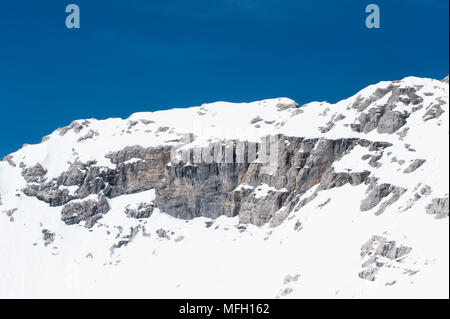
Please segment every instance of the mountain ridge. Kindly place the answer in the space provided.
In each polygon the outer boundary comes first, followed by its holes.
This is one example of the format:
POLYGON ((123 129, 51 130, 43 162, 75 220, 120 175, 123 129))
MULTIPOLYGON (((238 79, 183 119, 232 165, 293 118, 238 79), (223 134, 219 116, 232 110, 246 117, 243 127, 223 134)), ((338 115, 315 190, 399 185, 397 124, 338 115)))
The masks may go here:
POLYGON ((448 294, 448 256, 448 82, 409 76, 399 81, 385 81, 366 87, 354 95, 337 103, 313 102, 302 105, 286 97, 246 103, 217 102, 189 108, 134 113, 126 119, 77 120, 43 138, 42 143, 27 146, 7 156, 0 165, 0 230, 4 239, 0 251, 16 262, 4 264, 0 271, 17 277, 16 264, 23 264, 30 254, 55 273, 59 281, 50 280, 50 271, 25 269, 43 278, 30 277, 30 283, 21 286, 5 276, 1 277, 0 295, 36 296, 62 294, 71 297, 85 294, 121 296, 123 292, 109 290, 112 284, 125 288, 131 270, 136 296, 205 296, 206 290, 214 296, 232 297, 237 288, 245 297, 313 297, 420 296, 433 287, 438 298, 448 294), (227 270, 237 266, 235 260, 221 258, 220 249, 237 256, 247 264, 235 279, 227 270), (69 266, 83 274, 74 279, 75 289, 66 283, 67 273, 58 268, 69 266), (165 274, 160 279, 151 274, 142 284, 137 279, 145 273, 140 264, 165 274), (188 259, 188 253, 197 256, 182 270, 175 266, 181 255, 188 259), (219 288, 212 289, 206 278, 212 278, 219 288), (197 271, 199 265, 209 265, 210 270, 197 271), (261 280, 267 285, 260 291, 256 288, 261 280), (42 287, 44 279, 52 281, 48 288, 42 287), (18 240, 22 250, 13 252, 18 240), (141 255, 156 246, 149 255, 141 255), (23 231, 30 236, 18 237, 23 231), (117 274, 109 284, 108 277, 117 274), (87 244, 77 246, 77 240, 87 244))

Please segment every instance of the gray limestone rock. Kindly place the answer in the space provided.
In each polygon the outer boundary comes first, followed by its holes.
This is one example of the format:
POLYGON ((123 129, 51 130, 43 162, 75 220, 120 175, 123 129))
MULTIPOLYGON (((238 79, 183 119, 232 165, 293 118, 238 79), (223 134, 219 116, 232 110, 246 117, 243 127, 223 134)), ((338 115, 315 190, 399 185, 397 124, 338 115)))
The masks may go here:
POLYGON ((63 205, 76 198, 68 193, 70 192, 66 189, 61 189, 55 184, 51 182, 41 184, 28 184, 23 190, 24 194, 28 196, 35 197, 38 199, 47 203, 53 207, 63 205))
POLYGON ((411 105, 411 111, 422 107, 423 98, 417 95, 416 93, 419 88, 412 87, 404 88, 395 85, 391 85, 384 89, 378 88, 373 95, 365 98, 361 97, 358 97, 352 106, 354 108, 361 112, 357 119, 357 123, 351 124, 351 128, 355 131, 359 132, 368 133, 375 129, 380 133, 391 134, 397 131, 406 124, 406 121, 410 114, 410 113, 403 111, 396 111, 395 109, 400 102, 406 105, 411 105), (368 107, 385 96, 389 91, 391 94, 385 103, 381 104, 374 104, 374 106, 367 111, 365 111, 368 107))
POLYGON ((64 206, 61 213, 62 217, 61 219, 68 225, 77 224, 82 221, 85 221, 85 227, 90 228, 101 218, 108 212, 110 208, 105 196, 101 194, 98 198, 98 200, 89 200, 77 202, 70 203, 64 206))
POLYGON ((24 168, 22 171, 22 175, 27 182, 28 183, 41 183, 45 181, 45 176, 48 172, 38 163, 34 165, 35 166, 24 168))
POLYGON ((42 232, 43 236, 44 244, 46 247, 54 242, 55 237, 55 233, 54 233, 47 229, 43 229, 42 232))
POLYGON ((285 285, 293 282, 297 282, 299 280, 300 276, 300 274, 296 274, 294 275, 289 275, 285 276, 284 281, 283 279, 283 284, 285 284, 285 285))
MULTIPOLYGON (((130 227, 130 231, 129 234, 122 236, 117 243, 114 244, 110 249, 110 255, 114 254, 116 249, 119 249, 126 246, 132 242, 141 230, 142 228, 143 235, 146 237, 150 237, 148 236, 150 235, 146 234, 145 227, 140 225, 139 225, 135 227, 130 227)), ((119 238, 122 233, 122 229, 121 228, 120 232, 116 238, 119 238)))
POLYGON ((364 111, 369 105, 378 100, 382 98, 393 89, 394 85, 391 85, 386 88, 377 88, 373 95, 372 95, 367 98, 363 98, 362 96, 358 96, 356 100, 351 106, 351 108, 353 108, 360 112, 364 111))
POLYGON ((251 124, 255 124, 264 120, 260 117, 258 116, 254 118, 253 118, 250 123, 251 124))
POLYGON ((296 103, 278 103, 276 106, 276 107, 278 111, 283 111, 291 109, 297 110, 299 107, 300 106, 296 103))
POLYGON ((408 174, 413 172, 423 165, 426 161, 427 160, 421 159, 417 159, 413 161, 408 167, 403 170, 403 174, 404 173, 408 174))
MULTIPOLYGON (((258 158, 262 156, 263 144, 244 142, 244 149, 238 149, 236 141, 222 141, 216 142, 223 147, 230 147, 232 159, 243 158, 243 162, 236 161, 226 162, 226 156, 216 158, 211 162, 194 162, 194 153, 188 153, 179 160, 173 161, 172 147, 151 147, 129 146, 119 151, 109 153, 105 156, 117 167, 109 168, 97 166, 96 162, 83 163, 79 161, 71 163, 68 170, 50 181, 45 180, 45 171, 38 166, 31 168, 24 168, 24 175, 31 181, 38 181, 27 185, 23 191, 29 196, 33 196, 54 206, 64 206, 62 213, 64 221, 69 224, 75 224, 85 220, 86 227, 92 227, 107 210, 102 200, 98 203, 82 200, 90 195, 95 194, 110 198, 155 189, 156 197, 154 203, 127 208, 125 212, 129 218, 147 218, 152 214, 154 207, 158 207, 161 211, 178 218, 189 219, 202 216, 214 219, 222 215, 229 216, 239 216, 240 223, 250 223, 260 226, 270 222, 271 226, 277 226, 285 220, 294 207, 300 209, 316 197, 317 193, 307 199, 300 196, 317 184, 320 191, 342 186, 346 184, 355 185, 366 183, 371 172, 333 172, 332 165, 359 144, 370 152, 382 153, 385 148, 390 147, 391 143, 354 138, 328 139, 292 137, 278 135, 271 137, 276 143, 277 156, 270 162, 248 160, 247 150, 255 148, 258 158), (255 189, 265 183, 271 190, 263 196, 257 196, 255 189), (67 189, 76 185, 76 191, 67 189), (248 186, 243 188, 237 187, 244 184, 248 186), (96 212, 99 207, 104 213, 96 212)), ((207 147, 200 150, 200 155, 211 155, 211 148, 207 147)), ((194 136, 185 139, 190 142, 194 136)))
POLYGON ((365 113, 361 113, 358 119, 359 124, 351 124, 351 128, 355 131, 359 132, 368 133, 376 129, 378 133, 382 133, 391 134, 397 131, 406 124, 406 119, 410 115, 406 113, 402 113, 395 111, 387 111, 385 107, 380 106, 371 109, 365 113))
POLYGON ((382 166, 382 164, 378 161, 382 158, 382 154, 378 154, 380 155, 372 155, 371 158, 368 163, 371 167, 378 168, 382 166))
POLYGON ((4 157, 3 160, 4 161, 6 162, 13 167, 16 167, 17 166, 15 162, 13 161, 13 157, 12 155, 8 155, 4 157))
MULTIPOLYGON (((190 164, 185 162, 175 163, 166 167, 166 175, 156 187, 156 196, 155 205, 164 212, 177 218, 189 219, 200 216, 215 218, 221 215, 232 216, 239 215, 241 223, 252 223, 258 225, 263 225, 272 219, 277 211, 285 205, 289 205, 294 191, 301 193, 320 183, 323 175, 333 163, 361 141, 357 139, 342 139, 334 140, 293 138, 295 137, 278 136, 280 146, 275 170, 270 172, 270 163, 226 163, 222 162, 190 164), (255 198, 252 189, 236 189, 241 184, 246 184, 254 188, 264 183, 278 190, 285 188, 283 192, 278 191, 270 192, 263 198, 255 198)), ((365 172, 346 175, 343 182, 335 181, 329 183, 344 183, 349 182, 353 184, 361 183, 369 173, 365 172)), ((238 149, 233 149, 233 157, 237 157, 238 149)), ((366 148, 374 143, 365 140, 366 148)))
POLYGON ((375 214, 375 215, 379 215, 383 213, 386 209, 397 201, 407 190, 403 188, 399 187, 395 187, 393 191, 391 193, 391 197, 385 201, 381 203, 379 208, 375 214))
POLYGON ((376 262, 378 257, 385 257, 391 260, 395 260, 405 256, 411 252, 412 248, 400 245, 398 247, 395 241, 388 241, 385 237, 377 236, 372 236, 361 248, 361 258, 369 257, 370 258, 363 263, 363 267, 366 267, 376 262))
POLYGON ((411 252, 412 248, 402 245, 398 246, 396 242, 387 240, 385 237, 377 236, 372 236, 361 248, 361 258, 365 260, 361 266, 365 269, 359 273, 359 277, 366 280, 373 281, 376 279, 376 274, 381 267, 385 266, 385 261, 379 257, 387 258, 393 262, 398 263, 411 252))
POLYGON ((63 136, 68 133, 71 129, 72 130, 77 134, 84 128, 84 125, 88 125, 89 123, 88 121, 84 123, 80 124, 78 121, 74 121, 68 126, 64 127, 57 129, 57 130, 61 136, 63 136))
POLYGON ((369 266, 359 273, 358 276, 362 279, 368 280, 371 281, 375 281, 376 277, 376 274, 378 270, 376 267, 370 266, 369 266))
POLYGON ((15 221, 14 220, 14 216, 13 218, 14 213, 15 213, 19 210, 16 208, 11 209, 3 212, 7 215, 5 216, 8 216, 9 217, 11 222, 15 221))
POLYGON ((154 204, 152 203, 141 203, 136 207, 138 208, 134 208, 126 207, 125 212, 128 218, 133 218, 137 219, 148 218, 152 215, 154 208, 154 204))
POLYGON ((367 211, 373 208, 379 204, 383 198, 387 196, 396 188, 389 184, 381 184, 376 186, 371 190, 370 191, 365 199, 361 202, 360 209, 362 211, 367 211))
MULTIPOLYGON (((381 142, 371 142, 366 140, 352 139, 339 139, 335 140, 319 139, 308 139, 282 136, 278 136, 280 147, 274 172, 268 172, 269 164, 259 163, 226 163, 222 162, 208 163, 187 163, 183 161, 167 166, 165 176, 156 187, 156 196, 155 205, 164 212, 177 218, 190 219, 200 216, 215 218, 221 215, 232 216, 239 215, 240 223, 251 223, 257 225, 262 225, 272 220, 271 225, 275 226, 279 224, 286 218, 290 211, 298 202, 299 198, 296 194, 301 194, 320 183, 319 190, 328 189, 341 186, 347 183, 358 185, 365 182, 370 173, 369 171, 348 173, 344 172, 337 173, 329 170, 334 162, 353 149, 356 144, 368 148, 372 151, 381 151, 392 144, 381 142), (263 183, 277 190, 286 189, 282 192, 278 191, 270 192, 263 198, 255 198, 254 189, 263 183), (250 188, 237 188, 241 184, 248 184, 250 188)), ((308 201, 303 200, 297 208, 306 205, 308 201)), ((237 150, 233 149, 235 158, 237 150)))
POLYGON ((434 198, 431 203, 427 205, 426 210, 427 214, 434 214, 437 219, 441 219, 445 218, 449 216, 449 197, 444 197, 446 198, 434 198))
POLYGON ((81 137, 76 141, 81 142, 82 142, 88 139, 92 139, 94 137, 99 135, 99 133, 95 131, 91 130, 87 133, 87 134, 81 137))
POLYGON ((425 114, 424 113, 423 119, 425 122, 430 120, 439 118, 444 112, 440 105, 436 104, 434 104, 429 108, 425 114))
POLYGON ((107 197, 112 198, 126 194, 131 194, 152 189, 165 177, 165 166, 170 160, 170 147, 147 148, 135 147, 128 147, 121 151, 106 155, 116 166, 115 169, 96 166, 95 162, 82 163, 78 161, 71 163, 69 169, 58 177, 47 182, 45 182, 44 172, 38 166, 24 169, 24 177, 34 182, 27 185, 23 191, 27 196, 31 196, 48 203, 52 206, 59 206, 64 205, 75 199, 82 199, 92 194, 98 194, 102 191, 107 197), (75 194, 69 194, 68 190, 62 186, 79 186, 75 194), (142 159, 141 160, 127 163, 127 161, 134 158, 142 159))
POLYGON ((156 233, 159 238, 170 239, 168 232, 169 231, 167 231, 163 229, 158 229, 156 232, 156 233))
POLYGON ((408 116, 408 114, 402 113, 395 111, 389 111, 385 113, 384 113, 382 117, 380 119, 377 128, 377 132, 380 133, 384 133, 391 134, 397 131, 403 126, 406 124, 406 120, 408 116))
POLYGON ((336 187, 340 187, 346 184, 350 184, 354 186, 359 185, 365 182, 371 173, 369 171, 357 172, 347 173, 349 172, 342 172, 336 173, 332 168, 323 174, 320 183, 320 189, 323 190, 331 189, 336 187))

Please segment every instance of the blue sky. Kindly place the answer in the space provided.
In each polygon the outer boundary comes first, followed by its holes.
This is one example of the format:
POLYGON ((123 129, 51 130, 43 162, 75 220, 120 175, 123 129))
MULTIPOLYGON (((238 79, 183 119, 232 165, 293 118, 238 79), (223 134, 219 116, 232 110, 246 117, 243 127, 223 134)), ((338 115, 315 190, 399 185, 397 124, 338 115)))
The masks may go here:
POLYGON ((12 152, 26 143, 38 143, 42 137, 76 119, 89 118, 127 117, 133 112, 190 106, 220 100, 239 102, 284 96, 293 98, 301 104, 314 100, 338 101, 351 95, 367 85, 383 80, 399 79, 409 75, 442 78, 449 73, 449 0, 424 0, 354 1, 334 0, 310 1, 284 0, 157 0, 153 1, 135 0, 58 0, 2 1, 0 5, 0 105, 2 109, 0 120, 0 157, 12 152), (365 28, 365 6, 371 3, 379 4, 381 12, 381 29, 365 28), (65 7, 70 3, 78 3, 81 13, 81 29, 65 28, 65 7))

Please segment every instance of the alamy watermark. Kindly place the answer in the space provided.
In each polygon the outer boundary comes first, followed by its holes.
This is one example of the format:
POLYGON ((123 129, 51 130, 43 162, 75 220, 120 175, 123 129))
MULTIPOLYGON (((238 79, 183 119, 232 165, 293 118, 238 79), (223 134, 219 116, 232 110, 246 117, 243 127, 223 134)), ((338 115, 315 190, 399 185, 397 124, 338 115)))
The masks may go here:
POLYGON ((374 4, 368 4, 366 8, 366 13, 370 13, 366 18, 365 23, 366 27, 370 29, 375 28, 380 28, 380 9, 378 5, 374 4))
POLYGON ((80 28, 80 9, 78 5, 74 4, 70 4, 66 6, 65 12, 70 14, 66 17, 65 23, 66 27, 70 29, 76 28, 76 29, 80 28))
POLYGON ((286 145, 280 141, 279 135, 271 135, 260 137, 258 141, 250 140, 220 139, 212 141, 207 141, 199 142, 199 139, 194 139, 193 134, 187 134, 179 145, 171 149, 171 164, 175 165, 184 164, 210 164, 214 163, 229 164, 235 164, 256 163, 274 165, 278 165, 280 151, 282 151, 281 146, 286 145))
MULTIPOLYGON (((76 28, 76 29, 80 28, 80 7, 76 4, 70 4, 66 6, 65 12, 70 14, 66 18, 65 23, 67 28, 71 29, 76 28)), ((376 4, 370 4, 366 6, 365 12, 370 14, 366 18, 365 23, 366 27, 370 29, 375 28, 380 28, 380 7, 376 4)))
MULTIPOLYGON (((178 145, 172 148, 171 155, 171 164, 178 165, 223 163, 226 164, 237 164, 254 163, 267 164, 266 166, 274 167, 278 166, 280 160, 279 155, 284 153, 285 149, 289 144, 286 140, 277 135, 265 134, 261 134, 261 130, 255 130, 251 132, 232 132, 235 138, 221 139, 214 139, 213 136, 231 136, 229 134, 215 134, 206 130, 201 129, 193 131, 201 132, 198 134, 187 134, 180 140, 178 145), (242 136, 246 138, 237 138, 242 136)), ((378 5, 374 4, 370 4, 366 6, 365 11, 370 14, 366 17, 365 24, 368 29, 376 28, 380 28, 380 9, 378 5)), ((65 10, 69 14, 66 18, 65 23, 67 28, 71 29, 76 28, 80 28, 80 9, 78 5, 74 4, 68 4, 65 10)))
POLYGON ((184 165, 233 164, 246 164, 257 163, 262 164, 267 167, 277 167, 279 164, 279 155, 283 153, 284 149, 288 144, 285 137, 273 133, 270 128, 256 127, 237 128, 227 127, 219 128, 215 126, 211 126, 198 119, 192 123, 192 127, 187 130, 191 133, 180 135, 176 142, 177 144, 171 148, 170 157, 170 163, 174 166, 184 165))

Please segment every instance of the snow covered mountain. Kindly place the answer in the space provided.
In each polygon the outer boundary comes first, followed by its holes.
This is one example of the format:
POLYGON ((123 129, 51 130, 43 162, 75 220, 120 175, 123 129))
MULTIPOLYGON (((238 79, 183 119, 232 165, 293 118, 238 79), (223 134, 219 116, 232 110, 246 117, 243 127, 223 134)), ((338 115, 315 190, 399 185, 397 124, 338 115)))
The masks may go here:
POLYGON ((127 119, 79 120, 44 137, 39 145, 26 145, 0 162, 0 297, 33 297, 250 298, 438 297, 449 298, 449 81, 409 77, 399 81, 379 82, 338 103, 312 102, 301 106, 288 98, 237 104, 221 102, 183 109, 133 114, 127 119))

